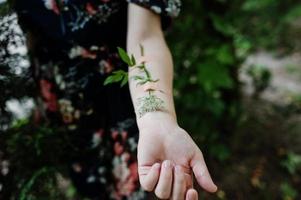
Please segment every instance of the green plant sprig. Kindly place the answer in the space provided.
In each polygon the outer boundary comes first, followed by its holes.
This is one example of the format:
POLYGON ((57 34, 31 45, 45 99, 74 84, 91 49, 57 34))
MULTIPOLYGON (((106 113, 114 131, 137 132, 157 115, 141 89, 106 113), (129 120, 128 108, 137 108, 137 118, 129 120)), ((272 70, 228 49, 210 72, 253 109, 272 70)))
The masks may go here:
MULTIPOLYGON (((119 47, 118 48, 118 53, 121 59, 131 68, 140 70, 143 74, 131 76, 131 79, 137 82, 137 85, 143 85, 147 83, 154 83, 159 81, 159 79, 153 79, 150 73, 146 67, 145 65, 145 61, 142 62, 138 64, 137 63, 135 58, 132 54, 131 56, 123 49, 119 47)), ((164 101, 155 95, 154 92, 157 91, 156 89, 148 89, 148 95, 146 96, 141 97, 137 99, 137 113, 139 117, 141 117, 145 114, 149 112, 159 111, 163 111, 166 110, 164 106, 164 101)), ((121 80, 121 87, 125 85, 128 81, 129 80, 128 76, 128 72, 126 72, 122 70, 117 70, 112 73, 112 75, 108 76, 104 82, 104 85, 107 85, 111 83, 120 82, 121 80)), ((142 45, 140 45, 140 50, 141 56, 144 56, 144 50, 142 45)), ((164 91, 158 90, 162 92, 164 91)))
MULTIPOLYGON (((148 82, 157 82, 160 80, 158 79, 156 80, 152 79, 150 72, 146 69, 145 62, 139 63, 141 64, 136 65, 136 60, 132 53, 131 57, 128 54, 125 50, 119 47, 117 47, 118 51, 118 53, 123 62, 124 62, 131 68, 135 68, 140 70, 145 74, 143 75, 135 75, 130 78, 136 81, 137 81, 137 85, 142 85, 148 82)), ((109 76, 104 80, 104 85, 107 85, 111 83, 121 82, 121 87, 125 85, 128 81, 128 72, 127 72, 123 70, 118 70, 111 73, 113 74, 109 76)), ((140 48, 141 56, 144 56, 144 51, 143 46, 140 45, 140 48)))

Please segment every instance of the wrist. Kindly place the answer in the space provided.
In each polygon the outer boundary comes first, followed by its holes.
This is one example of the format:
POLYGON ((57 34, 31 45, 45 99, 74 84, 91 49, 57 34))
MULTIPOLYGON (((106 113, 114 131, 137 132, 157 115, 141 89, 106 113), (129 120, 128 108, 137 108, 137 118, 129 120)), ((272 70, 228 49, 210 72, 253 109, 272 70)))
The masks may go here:
POLYGON ((137 124, 140 131, 145 128, 147 128, 157 126, 168 124, 172 124, 177 125, 177 120, 176 116, 174 112, 162 111, 154 111, 156 112, 151 112, 147 113, 141 117, 139 119, 137 116, 137 124))

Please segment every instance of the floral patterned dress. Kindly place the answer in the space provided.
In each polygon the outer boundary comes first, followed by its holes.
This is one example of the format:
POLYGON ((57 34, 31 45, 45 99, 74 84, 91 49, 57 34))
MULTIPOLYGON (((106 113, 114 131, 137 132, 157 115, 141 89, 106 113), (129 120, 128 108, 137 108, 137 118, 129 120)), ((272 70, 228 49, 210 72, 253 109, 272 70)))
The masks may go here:
POLYGON ((113 70, 125 68, 116 51, 118 46, 125 48, 126 44, 127 12, 128 3, 134 3, 161 15, 163 29, 167 27, 171 18, 178 15, 180 7, 180 0, 15 0, 15 7, 19 18, 19 22, 27 37, 33 77, 40 88, 40 115, 44 116, 53 125, 64 127, 74 135, 75 142, 79 148, 89 150, 77 156, 71 164, 71 176, 74 184, 80 193, 93 199, 145 199, 146 193, 140 188, 138 180, 136 154, 138 131, 135 121, 135 115, 129 93, 128 87, 120 87, 118 83, 107 86, 103 85, 104 80, 113 70))

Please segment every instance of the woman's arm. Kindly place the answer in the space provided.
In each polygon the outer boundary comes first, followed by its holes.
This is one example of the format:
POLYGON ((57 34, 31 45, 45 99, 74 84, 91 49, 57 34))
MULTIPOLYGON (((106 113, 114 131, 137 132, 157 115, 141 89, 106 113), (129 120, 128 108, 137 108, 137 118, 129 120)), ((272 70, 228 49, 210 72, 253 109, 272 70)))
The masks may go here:
POLYGON ((184 199, 197 199, 197 192, 192 187, 192 175, 190 171, 193 171, 200 185, 206 190, 210 192, 215 192, 217 188, 212 181, 208 171, 201 152, 197 146, 186 132, 178 126, 175 112, 172 92, 173 70, 172 56, 166 44, 161 26, 160 16, 148 10, 133 4, 129 4, 127 47, 127 51, 135 56, 137 61, 141 60, 145 61, 146 67, 154 80, 159 80, 151 85, 137 85, 137 81, 130 78, 139 75, 143 75, 140 70, 129 68, 129 82, 131 94, 137 116, 137 121, 140 134, 138 146, 138 154, 139 176, 142 187, 149 191, 154 191, 159 198, 184 199), (155 88, 154 95, 163 101, 163 108, 158 108, 157 112, 153 112, 141 113, 141 106, 145 106, 139 102, 139 98, 147 96, 150 88, 155 88), (141 58, 140 45, 144 47, 144 58, 141 58))
MULTIPOLYGON (((129 8, 128 25, 127 50, 130 54, 134 54, 135 58, 139 61, 139 57, 141 57, 140 50, 140 45, 143 45, 145 55, 144 59, 146 62, 146 66, 153 78, 160 80, 154 84, 158 88, 164 92, 155 91, 155 95, 164 101, 165 112, 168 113, 176 119, 172 93, 173 66, 171 54, 166 44, 161 27, 160 16, 155 14, 148 10, 140 7, 134 4, 130 4, 129 8)), ((137 99, 146 95, 147 94, 144 90, 145 86, 136 86, 136 82, 131 80, 131 76, 140 75, 139 70, 130 70, 129 73, 130 86, 132 98, 137 112, 139 108, 137 105, 137 99)), ((138 122, 143 121, 138 119, 138 122)))

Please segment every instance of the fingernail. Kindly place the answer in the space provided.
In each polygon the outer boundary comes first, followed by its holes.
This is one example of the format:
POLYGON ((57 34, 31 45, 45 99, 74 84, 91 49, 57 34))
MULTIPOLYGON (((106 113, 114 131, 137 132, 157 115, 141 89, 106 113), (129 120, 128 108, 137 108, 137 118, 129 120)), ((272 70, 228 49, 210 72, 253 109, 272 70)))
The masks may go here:
POLYGON ((218 188, 214 183, 215 189, 214 193, 215 192, 217 192, 218 188))
POLYGON ((170 168, 171 166, 171 162, 168 160, 167 160, 163 162, 163 166, 166 168, 170 168))
POLYGON ((186 199, 190 200, 194 200, 194 196, 191 192, 188 194, 188 198, 186 199))
POLYGON ((160 167, 160 163, 155 163, 154 166, 154 168, 159 169, 160 167))
POLYGON ((181 171, 181 167, 177 165, 176 164, 175 169, 176 173, 180 173, 181 171))

